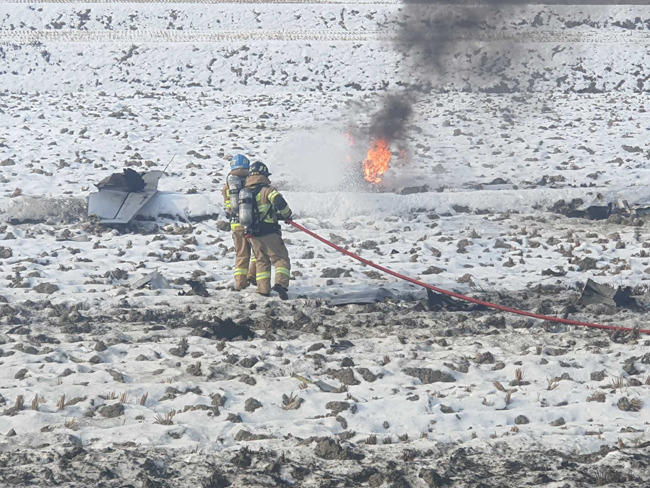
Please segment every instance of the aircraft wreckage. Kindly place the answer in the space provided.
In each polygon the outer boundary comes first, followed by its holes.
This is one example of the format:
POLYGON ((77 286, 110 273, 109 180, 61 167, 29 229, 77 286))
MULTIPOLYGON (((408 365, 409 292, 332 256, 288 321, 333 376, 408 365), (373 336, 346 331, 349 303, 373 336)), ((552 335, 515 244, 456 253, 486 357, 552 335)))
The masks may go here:
POLYGON ((99 191, 89 194, 88 203, 88 216, 94 215, 98 217, 101 224, 127 224, 137 215, 158 192, 158 183, 165 171, 154 170, 141 175, 132 169, 124 169, 122 173, 113 174, 95 185, 99 191))

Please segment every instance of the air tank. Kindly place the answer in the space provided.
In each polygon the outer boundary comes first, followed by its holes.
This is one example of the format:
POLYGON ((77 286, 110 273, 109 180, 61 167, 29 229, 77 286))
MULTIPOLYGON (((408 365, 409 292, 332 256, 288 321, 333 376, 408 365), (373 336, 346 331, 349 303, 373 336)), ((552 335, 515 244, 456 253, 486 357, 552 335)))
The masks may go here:
POLYGON ((253 223, 254 216, 253 215, 253 195, 252 191, 248 188, 242 188, 239 192, 239 222, 245 229, 250 227, 253 223))
POLYGON ((229 190, 230 195, 231 211, 231 215, 235 217, 239 216, 239 193, 243 185, 243 182, 241 177, 232 174, 227 177, 227 183, 229 190))

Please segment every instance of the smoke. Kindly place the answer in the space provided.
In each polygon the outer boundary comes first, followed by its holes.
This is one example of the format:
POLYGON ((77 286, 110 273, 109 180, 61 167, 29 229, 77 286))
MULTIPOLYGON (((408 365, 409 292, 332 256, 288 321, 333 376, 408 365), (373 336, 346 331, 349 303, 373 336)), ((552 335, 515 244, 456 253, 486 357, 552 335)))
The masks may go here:
POLYGON ((487 20, 497 13, 499 4, 494 3, 490 6, 471 5, 473 6, 441 5, 430 6, 436 2, 407 2, 398 22, 400 28, 396 37, 395 48, 407 56, 407 63, 403 65, 401 76, 403 83, 412 85, 426 81, 431 81, 431 76, 446 71, 450 64, 449 54, 453 51, 454 45, 466 39, 471 39, 475 33, 491 29, 487 20))
POLYGON ((311 130, 299 130, 289 133, 284 139, 274 146, 273 151, 268 155, 268 159, 273 181, 280 187, 294 191, 324 192, 329 191, 358 190, 362 177, 354 163, 363 159, 363 148, 352 146, 349 139, 337 128, 325 127, 321 127, 311 130))
MULTIPOLYGON (((444 91, 444 77, 451 75, 455 79, 494 75, 504 71, 508 66, 514 51, 512 43, 501 42, 495 47, 488 43, 472 42, 480 32, 493 32, 504 14, 500 7, 516 1, 471 0, 471 5, 463 5, 464 1, 447 4, 443 2, 422 0, 412 1, 407 0, 392 24, 398 26, 394 46, 403 56, 393 84, 401 87, 399 92, 393 92, 384 96, 380 103, 380 108, 372 117, 369 127, 370 139, 384 138, 391 142, 402 140, 407 132, 407 125, 414 114, 414 105, 424 96, 436 91, 444 91), (473 50, 472 56, 463 53, 467 49, 473 50)), ((497 89, 504 90, 502 83, 497 89)))
POLYGON ((409 95, 389 95, 384 100, 381 108, 373 117, 369 129, 372 139, 385 139, 389 141, 393 141, 401 138, 404 134, 406 124, 410 118, 412 113, 412 104, 409 95))

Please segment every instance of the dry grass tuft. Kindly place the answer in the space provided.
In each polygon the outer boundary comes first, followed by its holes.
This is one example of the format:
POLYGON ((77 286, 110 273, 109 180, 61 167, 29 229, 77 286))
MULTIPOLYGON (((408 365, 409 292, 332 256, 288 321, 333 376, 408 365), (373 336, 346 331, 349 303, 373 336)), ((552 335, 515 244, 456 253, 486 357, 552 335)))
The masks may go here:
POLYGON ((154 419, 154 422, 158 424, 165 425, 173 425, 173 421, 172 420, 176 412, 175 410, 171 410, 164 415, 157 414, 154 419))
POLYGON ((602 392, 597 391, 587 397, 586 401, 589 402, 597 402, 604 403, 606 399, 606 395, 602 392))
POLYGON ((145 406, 147 398, 148 398, 148 392, 145 392, 142 396, 139 401, 139 403, 141 406, 145 406))
POLYGON ((509 390, 506 392, 505 401, 506 406, 510 404, 512 401, 512 394, 514 390, 509 390))
POLYGON ((308 388, 308 384, 306 382, 302 381, 303 382, 300 382, 298 387, 300 390, 304 390, 308 388))
POLYGON ((507 391, 503 385, 498 381, 494 381, 493 384, 497 389, 498 390, 503 392, 507 392, 507 391))
POLYGON ((65 406, 65 394, 62 394, 58 402, 57 403, 57 410, 63 410, 65 406))
POLYGON ((120 396, 120 398, 119 403, 124 404, 126 404, 128 401, 128 392, 123 392, 120 396))
POLYGON ((39 398, 37 393, 31 403, 31 410, 38 411, 39 407, 39 398))
POLYGON ((64 427, 65 427, 72 430, 77 430, 78 426, 76 418, 72 417, 74 418, 68 419, 67 418, 65 422, 64 423, 64 427))
POLYGON ((285 410, 294 410, 299 408, 304 401, 302 398, 298 397, 292 393, 288 396, 285 394, 282 395, 282 408, 285 410))
POLYGON ((113 400, 118 398, 117 394, 113 391, 110 391, 108 394, 104 395, 99 395, 100 398, 106 400, 113 400))
POLYGON ((371 445, 376 445, 377 443, 377 436, 374 434, 370 434, 366 440, 366 444, 371 445))
POLYGON ((559 386, 559 380, 558 380, 554 378, 550 379, 547 379, 547 390, 553 390, 559 386))
POLYGON ((515 380, 518 381, 523 381, 524 375, 523 371, 521 368, 517 368, 515 371, 515 380))
POLYGON ((391 361, 390 357, 387 355, 386 354, 380 362, 380 365, 383 366, 384 366, 390 363, 391 361))
POLYGON ((494 404, 495 403, 488 400, 486 399, 488 398, 483 397, 482 404, 486 406, 493 406, 494 404))
POLYGON ((625 381, 623 377, 622 376, 618 376, 611 379, 610 386, 615 390, 619 389, 622 393, 623 388, 625 385, 625 381))
POLYGON ((24 406, 24 399, 23 395, 18 395, 16 399, 15 405, 15 409, 18 410, 22 410, 24 406))
POLYGON ((645 380, 644 384, 646 385, 650 385, 650 376, 648 376, 645 380))

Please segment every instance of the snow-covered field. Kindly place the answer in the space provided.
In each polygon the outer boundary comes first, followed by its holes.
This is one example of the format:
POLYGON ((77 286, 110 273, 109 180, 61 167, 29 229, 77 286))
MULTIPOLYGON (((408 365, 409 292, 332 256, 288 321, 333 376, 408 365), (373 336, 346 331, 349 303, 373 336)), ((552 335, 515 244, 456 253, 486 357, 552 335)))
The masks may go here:
POLYGON ((645 6, 450 6, 387 1, 290 3, 7 2, 0 4, 0 217, 0 486, 134 486, 138 487, 307 486, 425 487, 430 486, 648 486, 650 337, 588 329, 574 329, 473 307, 452 311, 432 310, 423 290, 363 266, 287 226, 284 235, 292 260, 291 300, 260 299, 253 290, 230 291, 234 253, 221 206, 220 191, 231 155, 241 152, 267 163, 300 224, 369 260, 434 285, 517 308, 584 321, 648 329, 646 309, 575 306, 585 280, 631 287, 639 304, 649 303, 650 256, 646 216, 619 209, 650 201, 647 97, 650 36, 650 9, 645 6), (164 168, 175 157, 141 220, 125 227, 107 228, 86 217, 85 200, 98 181, 126 166, 141 171, 164 168), (391 167, 378 186, 363 181, 360 164, 374 135, 391 132, 391 167), (330 298, 383 287, 395 298, 375 305, 332 306, 330 298), (173 285, 169 290, 134 289, 133 282, 157 270, 173 285), (613 203, 616 212, 605 221, 571 217, 572 212, 613 203), (254 338, 217 339, 233 323, 254 331, 254 338), (204 282, 209 298, 190 294, 189 279, 204 282), (394 101, 410 107, 409 117, 394 117, 394 101))

